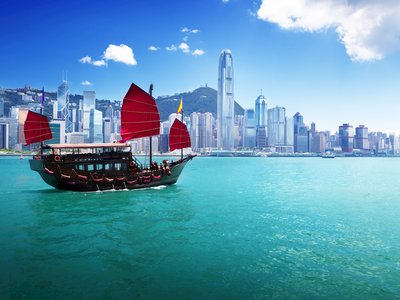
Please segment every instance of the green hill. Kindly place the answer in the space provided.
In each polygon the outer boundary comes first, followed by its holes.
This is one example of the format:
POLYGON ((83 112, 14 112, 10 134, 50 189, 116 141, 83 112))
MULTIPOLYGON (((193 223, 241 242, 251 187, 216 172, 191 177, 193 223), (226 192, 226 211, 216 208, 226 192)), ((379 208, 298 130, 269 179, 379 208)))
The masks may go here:
MULTIPOLYGON (((162 121, 167 120, 170 114, 176 112, 179 105, 179 102, 182 96, 183 102, 184 115, 189 115, 193 112, 201 112, 199 113, 209 112, 213 113, 216 117, 217 109, 217 91, 211 88, 207 87, 202 87, 190 92, 176 94, 172 96, 161 96, 156 98, 157 105, 159 109, 160 113, 160 118, 162 121)), ((243 115, 244 109, 235 101, 235 115, 243 115)))

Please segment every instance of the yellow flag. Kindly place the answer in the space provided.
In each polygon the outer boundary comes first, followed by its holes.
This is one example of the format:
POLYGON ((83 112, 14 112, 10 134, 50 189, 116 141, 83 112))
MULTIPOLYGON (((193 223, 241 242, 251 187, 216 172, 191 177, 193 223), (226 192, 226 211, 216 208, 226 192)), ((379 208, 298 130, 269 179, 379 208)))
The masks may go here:
POLYGON ((181 97, 179 106, 177 112, 178 115, 182 110, 183 106, 182 100, 182 97, 181 97))

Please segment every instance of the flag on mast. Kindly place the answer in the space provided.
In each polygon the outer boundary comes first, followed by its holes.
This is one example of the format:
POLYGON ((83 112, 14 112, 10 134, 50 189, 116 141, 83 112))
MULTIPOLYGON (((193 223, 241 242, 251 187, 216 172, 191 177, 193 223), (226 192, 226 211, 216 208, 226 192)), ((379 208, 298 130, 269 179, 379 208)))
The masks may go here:
POLYGON ((182 98, 181 96, 179 107, 178 106, 177 114, 178 114, 182 111, 183 107, 182 98))

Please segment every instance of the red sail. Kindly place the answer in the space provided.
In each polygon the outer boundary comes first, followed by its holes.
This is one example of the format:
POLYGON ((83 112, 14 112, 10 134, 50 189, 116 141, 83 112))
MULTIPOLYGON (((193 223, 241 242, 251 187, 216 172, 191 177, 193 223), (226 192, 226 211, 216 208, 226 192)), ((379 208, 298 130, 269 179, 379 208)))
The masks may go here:
POLYGON ((182 122, 177 119, 176 118, 173 124, 170 129, 169 141, 169 145, 170 151, 172 151, 176 149, 180 149, 188 147, 192 146, 191 145, 190 137, 186 127, 182 122))
POLYGON ((133 83, 124 98, 121 115, 121 143, 131 139, 160 135, 160 116, 154 98, 133 83))
POLYGON ((28 110, 28 112, 24 126, 24 133, 26 142, 26 146, 27 145, 38 142, 43 142, 41 141, 52 139, 52 134, 47 117, 37 113, 28 110))

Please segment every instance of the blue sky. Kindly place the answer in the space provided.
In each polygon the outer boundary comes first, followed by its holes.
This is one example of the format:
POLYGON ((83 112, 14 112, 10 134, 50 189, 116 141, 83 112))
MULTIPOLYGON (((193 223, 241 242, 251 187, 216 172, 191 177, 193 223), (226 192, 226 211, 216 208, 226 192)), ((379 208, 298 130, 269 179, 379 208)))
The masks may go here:
POLYGON ((80 93, 84 90, 95 90, 98 98, 115 99, 123 97, 130 83, 134 82, 145 89, 153 82, 155 96, 189 91, 206 84, 216 89, 219 52, 226 48, 231 49, 234 61, 235 81, 235 99, 245 108, 253 107, 256 98, 262 90, 270 106, 284 106, 290 116, 298 111, 303 114, 306 123, 316 122, 317 130, 336 130, 341 123, 348 122, 354 125, 364 124, 372 130, 400 132, 399 84, 400 80, 400 4, 392 0, 375 1, 371 0, 273 0, 255 1, 251 0, 139 1, 33 1, 1 0, 0 5, 0 87, 20 87, 26 84, 53 90, 60 84, 63 72, 67 72, 72 93, 80 93), (82 82, 90 82, 92 86, 83 86, 82 82))

